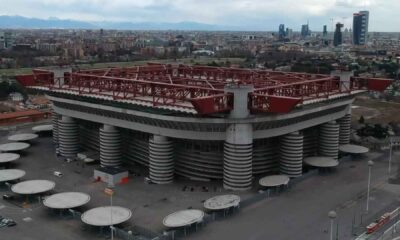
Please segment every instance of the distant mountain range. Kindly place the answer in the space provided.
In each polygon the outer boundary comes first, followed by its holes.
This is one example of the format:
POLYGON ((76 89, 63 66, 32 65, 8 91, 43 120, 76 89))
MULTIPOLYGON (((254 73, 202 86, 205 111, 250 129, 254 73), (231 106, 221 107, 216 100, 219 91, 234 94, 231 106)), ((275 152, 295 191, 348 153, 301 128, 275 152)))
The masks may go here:
POLYGON ((182 22, 174 23, 158 22, 160 23, 152 22, 109 22, 105 21, 101 22, 89 22, 54 18, 54 17, 47 19, 31 18, 20 16, 12 16, 2 15, 0 18, 0 28, 17 28, 21 29, 25 28, 30 29, 101 29, 99 28, 107 29, 130 30, 210 30, 226 30, 230 31, 235 30, 248 30, 243 27, 227 26, 222 26, 193 22, 182 22))

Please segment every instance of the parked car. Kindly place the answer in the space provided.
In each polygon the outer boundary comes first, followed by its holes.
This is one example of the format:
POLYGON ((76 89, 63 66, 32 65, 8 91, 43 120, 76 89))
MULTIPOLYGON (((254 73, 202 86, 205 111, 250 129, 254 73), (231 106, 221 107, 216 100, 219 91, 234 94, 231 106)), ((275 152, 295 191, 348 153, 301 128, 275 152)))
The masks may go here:
POLYGON ((67 158, 66 157, 65 162, 70 163, 76 161, 76 159, 74 158, 67 158))
POLYGON ((5 200, 10 200, 14 199, 14 196, 7 194, 5 194, 1 197, 5 200))
POLYGON ((7 227, 17 226, 15 225, 17 225, 15 221, 11 219, 7 219, 7 223, 6 221, 7 227))
POLYGON ((5 226, 9 227, 16 226, 17 224, 14 220, 5 218, 3 218, 0 222, 0 227, 5 227, 5 226))

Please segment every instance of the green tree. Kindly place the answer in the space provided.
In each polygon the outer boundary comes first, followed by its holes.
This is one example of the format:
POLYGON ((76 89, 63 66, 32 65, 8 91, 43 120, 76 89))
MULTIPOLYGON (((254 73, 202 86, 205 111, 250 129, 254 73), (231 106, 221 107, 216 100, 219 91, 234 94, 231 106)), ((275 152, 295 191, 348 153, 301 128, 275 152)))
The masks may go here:
POLYGON ((365 123, 365 119, 364 118, 362 114, 358 122, 361 124, 364 124, 365 123))
POLYGON ((1 81, 0 84, 0 99, 6 99, 8 97, 9 91, 9 85, 8 81, 1 81))
POLYGON ((212 62, 207 64, 209 66, 216 67, 220 67, 220 66, 217 62, 213 61, 212 62))

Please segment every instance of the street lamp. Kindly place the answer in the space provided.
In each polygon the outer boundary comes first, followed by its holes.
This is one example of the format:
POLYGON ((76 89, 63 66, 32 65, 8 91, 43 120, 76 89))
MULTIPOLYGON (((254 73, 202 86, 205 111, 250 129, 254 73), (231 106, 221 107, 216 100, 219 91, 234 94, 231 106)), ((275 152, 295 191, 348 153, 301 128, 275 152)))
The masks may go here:
POLYGON ((113 191, 114 185, 111 183, 109 183, 107 188, 104 191, 106 194, 110 196, 110 218, 111 226, 110 224, 111 236, 111 240, 115 239, 114 238, 114 232, 115 228, 112 223, 113 221, 113 201, 114 189, 113 191))
POLYGON ((367 199, 366 210, 367 214, 369 210, 369 206, 370 192, 371 176, 371 169, 374 164, 375 163, 371 160, 369 160, 368 163, 368 182, 367 195, 367 199))
POLYGON ((335 211, 330 211, 328 214, 329 219, 330 217, 330 240, 333 240, 333 226, 334 220, 337 216, 337 213, 335 211))
POLYGON ((388 175, 389 182, 390 180, 391 174, 391 170, 392 154, 392 149, 393 145, 392 140, 393 142, 392 138, 390 138, 389 145, 390 146, 389 153, 389 160, 388 173, 389 177, 388 175))

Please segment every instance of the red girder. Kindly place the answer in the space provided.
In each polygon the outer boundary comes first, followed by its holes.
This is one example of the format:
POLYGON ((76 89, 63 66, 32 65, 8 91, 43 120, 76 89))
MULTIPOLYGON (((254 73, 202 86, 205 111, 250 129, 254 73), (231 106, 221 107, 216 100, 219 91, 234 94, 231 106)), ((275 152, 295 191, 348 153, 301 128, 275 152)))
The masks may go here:
POLYGON ((95 76, 87 74, 77 73, 73 73, 70 78, 64 79, 64 84, 60 86, 61 80, 56 80, 54 85, 51 81, 46 86, 53 90, 59 90, 63 89, 77 92, 80 94, 93 94, 113 97, 113 99, 135 100, 147 102, 152 102, 153 106, 160 105, 167 105, 178 106, 186 108, 192 108, 182 103, 188 102, 196 98, 206 97, 223 93, 225 92, 220 89, 212 89, 203 87, 174 84, 159 82, 152 82, 141 80, 135 80, 112 77, 104 76, 95 76))
POLYGON ((233 102, 233 95, 229 93, 225 93, 227 94, 220 94, 212 96, 196 98, 191 99, 191 102, 194 107, 198 113, 203 114, 203 115, 216 113, 225 112, 232 110, 233 102))
POLYGON ((288 112, 301 101, 318 98, 326 98, 333 94, 350 93, 356 90, 369 90, 382 91, 390 85, 391 80, 385 79, 353 77, 347 82, 333 76, 318 74, 293 73, 232 68, 222 68, 203 66, 167 65, 154 63, 149 65, 120 68, 92 69, 76 71, 70 74, 66 73, 63 79, 54 79, 54 74, 49 70, 35 69, 32 75, 25 75, 17 76, 17 80, 26 86, 45 86, 50 90, 65 90, 74 91, 80 94, 90 94, 111 97, 115 99, 135 100, 150 103, 154 106, 164 105, 195 109, 200 114, 208 114, 229 111, 232 107, 232 95, 224 93, 224 88, 227 83, 248 84, 254 85, 254 92, 249 95, 249 108, 254 112, 288 112))
POLYGON ((302 102, 302 99, 300 98, 287 97, 283 96, 265 95, 253 93, 251 95, 250 93, 249 109, 254 113, 261 112, 282 113, 286 113, 291 111, 296 105, 302 102))
POLYGON ((356 84, 361 87, 366 88, 369 90, 376 91, 383 91, 392 84, 392 80, 388 79, 376 78, 369 78, 353 77, 354 84, 356 84))

